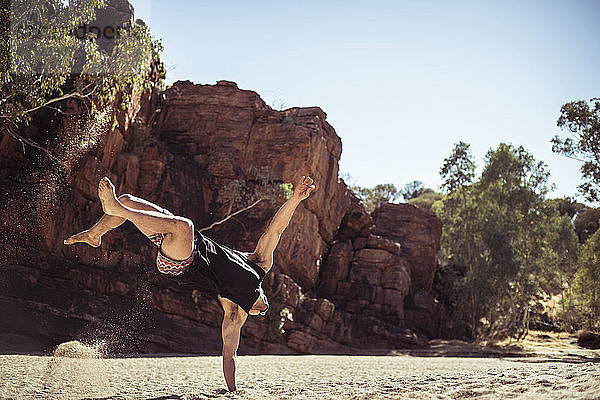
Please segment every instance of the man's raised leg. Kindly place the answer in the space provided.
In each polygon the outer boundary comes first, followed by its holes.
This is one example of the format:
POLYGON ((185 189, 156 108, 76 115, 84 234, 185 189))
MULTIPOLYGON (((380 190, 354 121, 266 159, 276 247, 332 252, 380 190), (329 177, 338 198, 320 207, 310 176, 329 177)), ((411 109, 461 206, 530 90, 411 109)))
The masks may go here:
POLYGON ((151 235, 157 233, 165 233, 166 235, 161 246, 161 252, 166 256, 175 260, 185 260, 192 254, 194 246, 194 227, 192 221, 184 217, 169 215, 153 210, 137 210, 126 205, 116 197, 114 185, 106 176, 99 182, 98 193, 105 214, 122 218, 129 220, 142 232, 147 235, 151 235))
MULTIPOLYGON (((86 243, 93 247, 100 247, 102 236, 113 229, 115 229, 126 221, 124 218, 113 215, 104 214, 96 224, 89 229, 76 234, 64 240, 64 244, 69 245, 80 242, 86 243)), ((138 210, 154 211, 163 213, 167 215, 173 215, 171 212, 146 200, 134 196, 129 194, 124 194, 119 197, 119 201, 123 204, 131 208, 138 210)), ((147 236, 151 236, 157 232, 141 232, 147 236)))

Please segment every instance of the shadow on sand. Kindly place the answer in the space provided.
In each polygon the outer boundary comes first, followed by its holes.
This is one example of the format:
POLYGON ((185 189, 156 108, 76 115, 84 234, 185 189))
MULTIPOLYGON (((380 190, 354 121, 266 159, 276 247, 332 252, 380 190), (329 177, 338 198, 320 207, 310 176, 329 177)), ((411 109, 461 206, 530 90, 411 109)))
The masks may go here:
POLYGON ((506 346, 486 346, 454 340, 446 341, 440 341, 434 340, 430 342, 430 347, 426 349, 405 349, 393 350, 384 355, 405 355, 417 357, 445 357, 468 358, 500 358, 513 359, 520 362, 543 363, 559 362, 566 363, 596 363, 600 362, 600 352, 596 351, 573 349, 548 349, 540 350, 526 349, 518 345, 506 346))

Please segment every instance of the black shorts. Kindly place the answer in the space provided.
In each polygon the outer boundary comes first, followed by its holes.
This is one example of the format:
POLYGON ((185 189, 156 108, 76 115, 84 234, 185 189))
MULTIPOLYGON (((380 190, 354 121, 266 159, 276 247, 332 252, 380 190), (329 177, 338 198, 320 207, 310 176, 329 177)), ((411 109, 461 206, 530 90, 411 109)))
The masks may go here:
POLYGON ((262 288, 262 283, 266 273, 258 264, 248 259, 245 253, 232 249, 217 243, 196 230, 195 235, 195 242, 194 261, 185 272, 177 276, 177 279, 192 284, 199 289, 215 298, 219 295, 228 299, 238 305, 248 313, 259 297, 263 296, 264 302, 268 304, 262 288))

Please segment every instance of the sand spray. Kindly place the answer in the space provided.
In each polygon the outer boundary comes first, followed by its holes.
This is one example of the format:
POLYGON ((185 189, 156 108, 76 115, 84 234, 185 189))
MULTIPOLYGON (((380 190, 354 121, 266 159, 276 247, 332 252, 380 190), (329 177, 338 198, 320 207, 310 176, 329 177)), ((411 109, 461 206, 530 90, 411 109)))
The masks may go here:
POLYGON ((75 399, 88 398, 104 398, 117 395, 111 387, 111 377, 121 372, 114 368, 119 365, 108 361, 108 357, 127 355, 139 352, 142 341, 140 337, 149 325, 150 318, 150 308, 147 288, 144 284, 136 291, 134 308, 126 312, 113 311, 115 314, 100 326, 94 328, 92 332, 81 334, 85 339, 68 341, 60 344, 56 347, 49 359, 43 374, 40 394, 45 398, 75 399))
POLYGON ((41 395, 54 398, 75 398, 108 397, 109 393, 109 373, 107 366, 102 358, 102 343, 90 344, 74 340, 63 343, 57 346, 46 367, 43 375, 41 395))
MULTIPOLYGON (((140 350, 140 333, 148 325, 150 309, 150 291, 146 280, 132 290, 135 294, 133 309, 112 309, 98 325, 90 326, 89 331, 80 332, 78 340, 72 340, 59 344, 50 357, 42 378, 41 394, 49 398, 94 398, 111 396, 110 375, 119 371, 110 371, 106 357, 118 355, 136 353, 140 350)), ((82 119, 76 114, 66 118, 60 138, 54 145, 53 152, 55 159, 46 161, 49 168, 40 173, 39 185, 34 185, 30 196, 31 204, 35 206, 40 227, 49 226, 62 208, 60 200, 65 190, 69 190, 69 183, 74 169, 85 154, 94 150, 107 131, 113 109, 108 108, 91 118, 82 119)))

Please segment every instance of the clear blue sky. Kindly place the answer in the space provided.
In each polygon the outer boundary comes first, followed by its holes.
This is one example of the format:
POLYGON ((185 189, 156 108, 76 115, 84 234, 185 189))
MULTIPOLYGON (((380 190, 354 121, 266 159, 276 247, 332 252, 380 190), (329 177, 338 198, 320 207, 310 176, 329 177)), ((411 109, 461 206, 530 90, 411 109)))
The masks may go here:
POLYGON ((136 16, 148 22, 156 36, 163 40, 168 83, 181 80, 212 84, 221 79, 236 81, 240 88, 254 90, 272 107, 320 106, 344 143, 340 171, 349 173, 362 187, 391 182, 400 187, 411 180, 421 180, 429 187, 440 188, 439 168, 459 140, 470 143, 477 163, 481 166, 486 151, 502 142, 522 145, 549 166, 556 189, 552 196, 574 195, 580 182, 579 163, 552 153, 550 139, 561 132, 556 126, 560 108, 565 102, 600 96, 600 0, 528 1, 311 1, 180 1, 130 0, 136 9, 136 16))

